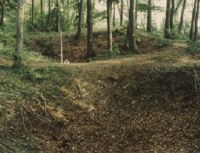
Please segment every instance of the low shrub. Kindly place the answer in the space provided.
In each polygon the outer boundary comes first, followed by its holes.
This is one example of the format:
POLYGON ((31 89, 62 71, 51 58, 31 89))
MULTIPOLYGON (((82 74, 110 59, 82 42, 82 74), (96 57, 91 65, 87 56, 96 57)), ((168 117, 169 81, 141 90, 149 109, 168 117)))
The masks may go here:
POLYGON ((198 41, 190 43, 187 49, 187 52, 193 54, 195 54, 200 53, 200 41, 198 41))

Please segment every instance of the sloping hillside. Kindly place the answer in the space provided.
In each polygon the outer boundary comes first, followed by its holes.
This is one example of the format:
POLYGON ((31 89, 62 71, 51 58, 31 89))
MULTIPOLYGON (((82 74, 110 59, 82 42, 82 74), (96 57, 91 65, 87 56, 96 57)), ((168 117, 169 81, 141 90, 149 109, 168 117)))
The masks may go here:
POLYGON ((88 63, 76 64, 67 64, 63 65, 52 63, 40 62, 36 63, 32 62, 26 62, 27 66, 20 69, 14 69, 9 66, 4 66, 10 63, 9 58, 6 60, 1 59, 2 63, 0 71, 0 93, 1 99, 0 103, 1 125, 0 149, 2 153, 7 152, 44 152, 53 153, 60 152, 64 153, 93 152, 102 153, 107 152, 113 153, 152 152, 166 152, 173 153, 200 152, 200 130, 199 77, 200 75, 199 60, 191 55, 185 53, 185 45, 181 43, 177 43, 163 52, 157 52, 109 60, 96 61, 88 63))

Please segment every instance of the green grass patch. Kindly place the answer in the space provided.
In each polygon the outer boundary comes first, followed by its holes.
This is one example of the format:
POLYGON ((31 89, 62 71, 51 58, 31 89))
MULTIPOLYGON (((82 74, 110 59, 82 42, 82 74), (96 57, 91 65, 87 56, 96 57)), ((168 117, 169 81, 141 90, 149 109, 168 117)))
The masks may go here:
POLYGON ((188 47, 187 50, 187 52, 192 54, 196 54, 200 53, 200 41, 195 41, 197 42, 191 42, 188 47))

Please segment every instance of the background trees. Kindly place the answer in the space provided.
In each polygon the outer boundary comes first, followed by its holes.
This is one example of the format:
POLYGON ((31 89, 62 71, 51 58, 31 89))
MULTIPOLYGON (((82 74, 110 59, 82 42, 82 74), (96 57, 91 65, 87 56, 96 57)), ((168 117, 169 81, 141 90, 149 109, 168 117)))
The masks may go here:
MULTIPOLYGON (((164 6, 156 0, 144 0, 146 1, 139 0, 135 1, 111 0, 100 0, 99 2, 90 0, 85 1, 81 0, 74 1, 74 0, 65 1, 61 0, 59 4, 57 0, 50 0, 46 1, 42 0, 38 1, 30 0, 25 4, 25 11, 26 15, 24 24, 26 32, 40 32, 45 34, 45 32, 60 32, 62 28, 62 32, 76 31, 75 40, 80 40, 82 35, 87 29, 87 49, 86 58, 92 58, 96 56, 95 49, 93 42, 93 30, 100 29, 107 32, 107 51, 112 52, 115 48, 116 44, 113 44, 113 32, 122 30, 122 33, 125 27, 128 27, 128 40, 126 41, 130 52, 135 53, 138 51, 136 43, 137 43, 137 30, 145 30, 153 33, 158 33, 167 39, 176 39, 180 37, 184 34, 184 38, 187 38, 192 41, 197 41, 198 37, 199 9, 200 1, 198 0, 191 2, 184 0, 166 0, 164 6), (192 4, 193 7, 188 7, 192 4)), ((20 27, 15 27, 12 25, 14 16, 11 12, 15 11, 18 5, 14 0, 0 0, 0 26, 10 30, 9 25, 19 30, 20 27)))

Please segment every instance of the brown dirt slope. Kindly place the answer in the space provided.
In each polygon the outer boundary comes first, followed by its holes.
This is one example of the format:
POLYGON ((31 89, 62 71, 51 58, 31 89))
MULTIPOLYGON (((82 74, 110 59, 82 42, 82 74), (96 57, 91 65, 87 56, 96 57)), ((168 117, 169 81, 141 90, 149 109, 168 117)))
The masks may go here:
MULTIPOLYGON (((185 45, 178 43, 171 47, 175 49, 165 51, 139 55, 112 60, 98 61, 82 64, 72 64, 64 65, 52 64, 72 72, 72 81, 70 85, 64 83, 54 90, 45 94, 37 93, 40 97, 36 99, 31 98, 14 107, 16 113, 8 122, 4 134, 5 141, 13 142, 9 146, 5 146, 5 143, 0 143, 3 152, 14 152, 16 147, 23 152, 74 153, 151 153, 196 153, 200 152, 200 116, 199 89, 200 85, 198 81, 200 75, 199 60, 185 53, 185 45), (34 139, 27 139, 27 135, 34 139)), ((37 89, 43 82, 39 82, 32 85, 37 89)))

